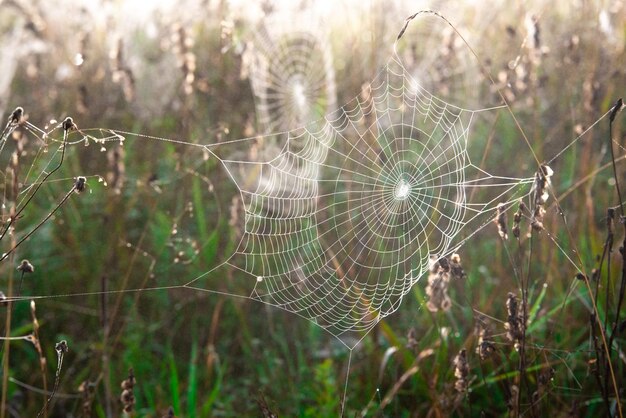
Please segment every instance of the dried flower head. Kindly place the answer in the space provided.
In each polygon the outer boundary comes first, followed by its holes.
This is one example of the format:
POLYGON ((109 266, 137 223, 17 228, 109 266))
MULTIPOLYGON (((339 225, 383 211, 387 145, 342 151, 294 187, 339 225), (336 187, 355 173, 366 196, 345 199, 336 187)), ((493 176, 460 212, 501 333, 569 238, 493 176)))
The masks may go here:
POLYGON ((83 192, 86 188, 86 181, 87 183, 86 177, 82 176, 78 176, 76 179, 74 186, 74 189, 79 193, 83 192))
POLYGON ((523 201, 520 200, 519 203, 518 209, 515 213, 514 215, 514 219, 512 231, 515 238, 519 239, 520 237, 520 226, 523 214, 527 212, 526 206, 523 201))
POLYGON ((536 206, 531 219, 531 225, 532 229, 538 232, 542 231, 544 229, 544 225, 543 221, 544 221, 545 210, 542 205, 538 204, 536 206))
POLYGON ((432 312, 436 312, 440 310, 446 311, 450 308, 451 304, 447 291, 450 279, 450 270, 448 261, 444 258, 438 259, 435 257, 431 259, 431 266, 426 289, 426 293, 429 299, 427 303, 427 308, 432 312), (442 260, 445 260, 444 264, 446 268, 441 265, 442 260))
POLYGON ((416 338, 416 332, 414 328, 410 328, 407 334, 407 341, 406 348, 410 350, 414 350, 418 346, 418 342, 416 338))
POLYGON ((461 259, 459 254, 455 253, 450 256, 449 263, 449 269, 450 273, 454 279, 465 279, 466 275, 461 264, 461 259))
POLYGON ((491 357, 495 352, 496 348, 494 344, 491 339, 489 330, 485 324, 479 319, 477 325, 476 332, 478 335, 478 339, 477 346, 475 351, 479 356, 482 362, 491 357))
POLYGON ((55 345, 55 349, 58 355, 60 355, 65 354, 69 352, 69 348, 67 343, 66 340, 63 340, 61 341, 55 345))
POLYGON ((622 98, 619 98, 614 105, 611 110, 610 117, 610 122, 613 123, 617 114, 625 107, 624 103, 622 98))
POLYGON ((72 131, 78 129, 76 125, 71 117, 66 117, 64 121, 62 123, 62 129, 66 132, 72 131))
POLYGON ((523 319, 525 316, 523 312, 524 308, 520 309, 517 297, 514 293, 509 292, 507 296, 506 305, 508 316, 505 324, 505 328, 507 331, 506 335, 507 339, 515 344, 516 351, 519 349, 519 344, 523 337, 525 325, 523 319))
POLYGON ((507 218, 506 209, 506 205, 503 203, 499 203, 496 208, 496 216, 494 220, 497 226, 499 236, 504 240, 508 239, 507 218))
POLYGON ((454 375, 456 379, 455 384, 455 389, 459 392, 466 392, 469 384, 468 378, 469 374, 469 367, 467 359, 467 354, 465 349, 461 349, 457 355, 454 360, 454 364, 455 368, 454 375))
POLYGON ((95 394, 96 383, 86 380, 80 384, 78 388, 78 392, 82 394, 82 404, 83 416, 87 417, 91 416, 93 400, 94 400, 95 394))
POLYGON ((166 412, 165 415, 162 416, 162 418, 176 418, 175 413, 174 415, 174 410, 172 406, 170 406, 166 412))
POLYGON ((132 367, 129 370, 127 379, 123 380, 121 384, 122 391, 120 399, 123 405, 123 411, 128 414, 132 412, 134 408, 135 402, 134 392, 133 392, 136 382, 132 367))
POLYGON ((28 273, 33 273, 34 271, 34 266, 27 259, 23 259, 17 269, 17 270, 25 274, 28 273))
POLYGON ((488 340, 481 336, 479 336, 478 344, 476 350, 476 352, 479 356, 482 361, 484 361, 488 359, 495 353, 496 349, 494 343, 488 340))
POLYGON ((22 107, 18 106, 10 115, 8 120, 10 125, 16 125, 21 123, 23 119, 24 111, 22 107))

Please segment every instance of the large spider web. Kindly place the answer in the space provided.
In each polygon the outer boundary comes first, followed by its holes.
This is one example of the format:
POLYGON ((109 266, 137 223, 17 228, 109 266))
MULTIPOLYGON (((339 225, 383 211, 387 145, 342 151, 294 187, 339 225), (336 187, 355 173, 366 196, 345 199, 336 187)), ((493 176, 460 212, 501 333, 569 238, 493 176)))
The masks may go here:
MULTIPOLYGON (((399 307, 403 297, 427 270, 431 258, 449 255, 492 219, 497 203, 510 204, 529 191, 533 178, 514 178, 491 175, 472 164, 467 151, 471 122, 478 110, 463 109, 441 100, 424 89, 407 72, 395 54, 372 83, 369 98, 357 98, 331 115, 306 127, 285 132, 287 139, 281 152, 269 161, 243 161, 229 158, 226 144, 206 147, 219 159, 239 190, 245 207, 245 230, 237 249, 225 264, 250 274, 250 297, 295 313, 314 322, 336 336, 349 332, 367 331, 399 307), (469 198, 473 188, 489 189, 489 193, 480 193, 481 200, 469 198)), ((211 289, 212 272, 185 285, 196 288, 211 289)))
MULTIPOLYGON (((181 285, 170 285, 214 292, 223 279, 223 268, 233 268, 246 273, 245 294, 235 293, 294 313, 313 322, 337 337, 352 333, 364 334, 384 318, 397 310, 403 298, 428 269, 432 258, 449 256, 492 220, 498 203, 508 207, 529 193, 535 177, 521 178, 493 175, 473 164, 468 153, 473 118, 498 108, 464 109, 433 95, 409 74, 395 52, 363 94, 329 115, 302 127, 263 136, 205 145, 155 138, 203 149, 219 161, 236 186, 245 210, 244 231, 234 253, 212 270, 181 285), (279 152, 258 153, 257 159, 242 159, 242 147, 262 147, 266 144, 282 144, 279 152)), ((108 129, 81 130, 83 136, 65 144, 119 141, 135 134, 108 129)), ((47 131, 34 132, 42 138, 52 137, 47 131)))

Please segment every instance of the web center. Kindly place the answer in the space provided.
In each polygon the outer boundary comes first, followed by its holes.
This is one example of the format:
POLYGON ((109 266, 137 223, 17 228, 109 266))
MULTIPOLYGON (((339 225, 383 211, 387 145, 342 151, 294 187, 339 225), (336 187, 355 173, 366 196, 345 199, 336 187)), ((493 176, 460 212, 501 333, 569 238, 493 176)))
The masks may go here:
POLYGON ((307 99, 306 100, 305 90, 303 84, 299 81, 297 81, 293 84, 292 89, 292 93, 294 101, 296 104, 301 110, 305 108, 307 99))
POLYGON ((394 198, 397 200, 403 200, 407 199, 409 195, 411 190, 411 186, 410 185, 406 180, 402 179, 396 184, 394 191, 394 198))

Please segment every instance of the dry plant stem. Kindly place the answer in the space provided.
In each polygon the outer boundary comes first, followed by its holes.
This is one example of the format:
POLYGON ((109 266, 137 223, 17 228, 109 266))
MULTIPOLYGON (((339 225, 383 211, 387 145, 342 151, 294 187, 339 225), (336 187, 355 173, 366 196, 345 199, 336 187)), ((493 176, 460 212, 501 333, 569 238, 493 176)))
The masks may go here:
MULTIPOLYGON (((39 357, 40 368, 42 373, 43 389, 43 393, 48 393, 47 381, 46 368, 46 361, 42 351, 39 335, 39 328, 38 321, 36 317, 36 312, 34 306, 34 299, 31 302, 31 313, 33 324, 33 333, 34 337, 37 342, 35 346, 39 357)), ((44 400, 44 417, 48 418, 48 401, 46 397, 44 400)))
MULTIPOLYGON (((65 129, 64 132, 63 138, 61 158, 58 164, 55 168, 45 175, 41 182, 38 183, 34 190, 27 199, 16 212, 8 221, 4 229, 0 235, 0 240, 2 240, 9 230, 11 226, 14 222, 28 205, 33 198, 41 187, 51 175, 55 173, 61 167, 63 163, 66 145, 67 137, 69 129, 65 129)), ((1 261, 5 258, 3 257, 0 261, 1 261)))
MULTIPOLYGON (((9 361, 10 341, 12 309, 12 300, 9 299, 7 308, 7 314, 5 324, 5 336, 3 357, 2 361, 3 363, 2 394, 0 404, 0 418, 5 418, 7 407, 6 409, 9 370, 9 361)), ((12 295, 13 287, 13 269, 9 269, 8 288, 8 295, 12 295)), ((13 256, 11 256, 10 263, 13 261, 13 256)), ((14 240, 13 236, 11 240, 14 240)))
POLYGON ((46 411, 47 411, 49 403, 51 402, 55 395, 60 383, 60 375, 62 367, 64 356, 67 351, 67 345, 65 341, 62 341, 56 345, 57 357, 57 369, 55 375, 55 381, 53 389, 43 407, 38 414, 37 417, 38 418, 46 411))
POLYGON ((104 274, 101 278, 101 309, 103 333, 102 365, 102 371, 107 378, 104 379, 104 383, 105 397, 104 401, 105 407, 105 412, 107 417, 112 417, 112 408, 111 401, 113 396, 109 377, 110 375, 110 365, 108 349, 109 343, 108 339, 109 335, 109 326, 107 306, 107 278, 104 274))
MULTIPOLYGON (((527 333, 526 329, 528 320, 527 315, 528 298, 531 273, 531 266, 533 243, 534 231, 532 231, 529 241, 529 246, 528 261, 526 273, 526 280, 522 275, 522 302, 521 306, 522 322, 522 335, 519 352, 520 357, 519 361, 520 383, 518 394, 518 401, 517 406, 520 407, 521 403, 522 385, 526 386, 527 396, 532 393, 529 382, 527 378, 526 371, 527 367, 526 362, 526 341, 527 333)), ((531 408, 531 416, 535 417, 534 408, 531 408)))
POLYGON ((620 97, 616 102, 611 111, 609 122, 609 145, 611 154, 611 158, 616 189, 618 197, 620 212, 622 219, 624 215, 624 203, 621 194, 619 184, 619 180, 617 172, 615 154, 614 156, 613 137, 613 123, 617 114, 623 109, 624 105, 623 101, 620 97))
MULTIPOLYGON (((615 184, 619 202, 620 216, 620 220, 624 228, 625 235, 621 250, 622 262, 621 280, 616 311, 612 328, 608 344, 608 349, 611 350, 616 332, 619 325, 619 321, 623 302, 626 285, 626 223, 624 219, 624 203, 622 199, 619 184, 619 178, 617 172, 613 146, 613 123, 616 115, 624 106, 621 97, 614 106, 611 112, 609 123, 609 141, 615 184)), ((607 267, 609 274, 610 281, 610 256, 607 267)), ((611 362, 610 354, 606 361, 611 362)), ((607 311, 607 319, 608 317, 608 309, 607 311)), ((620 403, 618 397, 617 402, 620 403)), ((608 290, 608 282, 607 287, 608 290)))

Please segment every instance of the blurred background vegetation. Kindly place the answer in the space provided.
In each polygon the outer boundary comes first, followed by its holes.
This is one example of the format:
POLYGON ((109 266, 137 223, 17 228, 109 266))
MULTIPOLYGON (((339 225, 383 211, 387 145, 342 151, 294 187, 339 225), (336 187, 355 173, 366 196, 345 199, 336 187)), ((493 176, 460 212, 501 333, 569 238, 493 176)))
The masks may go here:
MULTIPOLYGON (((28 1, 0 0, 0 113, 7 119, 17 105, 26 113, 0 154, 3 171, 3 221, 25 206, 2 243, 4 252, 36 227, 75 187, 77 176, 86 176, 87 191, 72 196, 1 264, 0 289, 7 296, 23 295, 23 300, 3 306, 3 336, 34 336, 5 343, 3 349, 3 416, 36 416, 53 390, 58 359, 54 344, 67 340, 58 389, 44 416, 122 416, 125 405, 133 416, 181 416, 339 416, 345 388, 344 416, 601 416, 621 414, 615 392, 624 400, 624 316, 619 314, 622 260, 618 250, 624 230, 615 225, 614 250, 602 260, 612 264, 595 275, 607 236, 606 211, 617 203, 610 161, 609 119, 596 123, 625 91, 626 6, 621 1, 571 2, 477 2, 349 1, 320 2, 168 1, 28 1), (500 103, 499 90, 511 106, 529 143, 504 110, 496 120, 477 121, 470 134, 469 151, 474 162, 494 173, 528 178, 538 169, 532 153, 542 162, 563 151, 551 166, 555 173, 542 233, 502 241, 495 225, 488 225, 459 252, 466 275, 449 282, 450 308, 427 309, 426 277, 411 290, 396 313, 381 321, 350 353, 342 343, 313 324, 290 313, 248 300, 177 287, 210 270, 232 253, 243 231, 243 210, 237 190, 217 161, 199 147, 126 135, 126 141, 67 145, 62 166, 37 190, 37 183, 60 161, 61 128, 49 135, 24 127, 27 122, 47 131, 70 115, 80 130, 112 138, 111 129, 205 144, 258 135, 276 127, 261 116, 249 54, 261 49, 259 31, 290 30, 303 26, 317 34, 321 49, 331 56, 331 68, 318 66, 328 88, 315 107, 318 116, 365 93, 365 87, 385 64, 406 16, 425 8, 439 10, 467 40, 476 57, 447 23, 430 16, 417 20, 398 47, 407 70, 435 95, 460 106, 478 110, 500 103), (527 303, 528 319, 523 351, 510 332, 510 292, 527 303), (597 317, 609 334, 616 324, 609 363, 603 359, 597 317), (125 380, 136 401, 123 403, 121 383, 125 380), (34 273, 15 270, 23 258, 33 263, 34 273), (171 290, 125 291, 172 285, 171 290), (135 383, 127 382, 132 367, 135 383)), ((613 131, 619 179, 624 179, 625 138, 618 115, 613 131)), ((233 269, 215 281, 212 290, 236 293, 244 274, 233 269)), ((81 132, 73 132, 68 141, 81 140, 81 132)))

